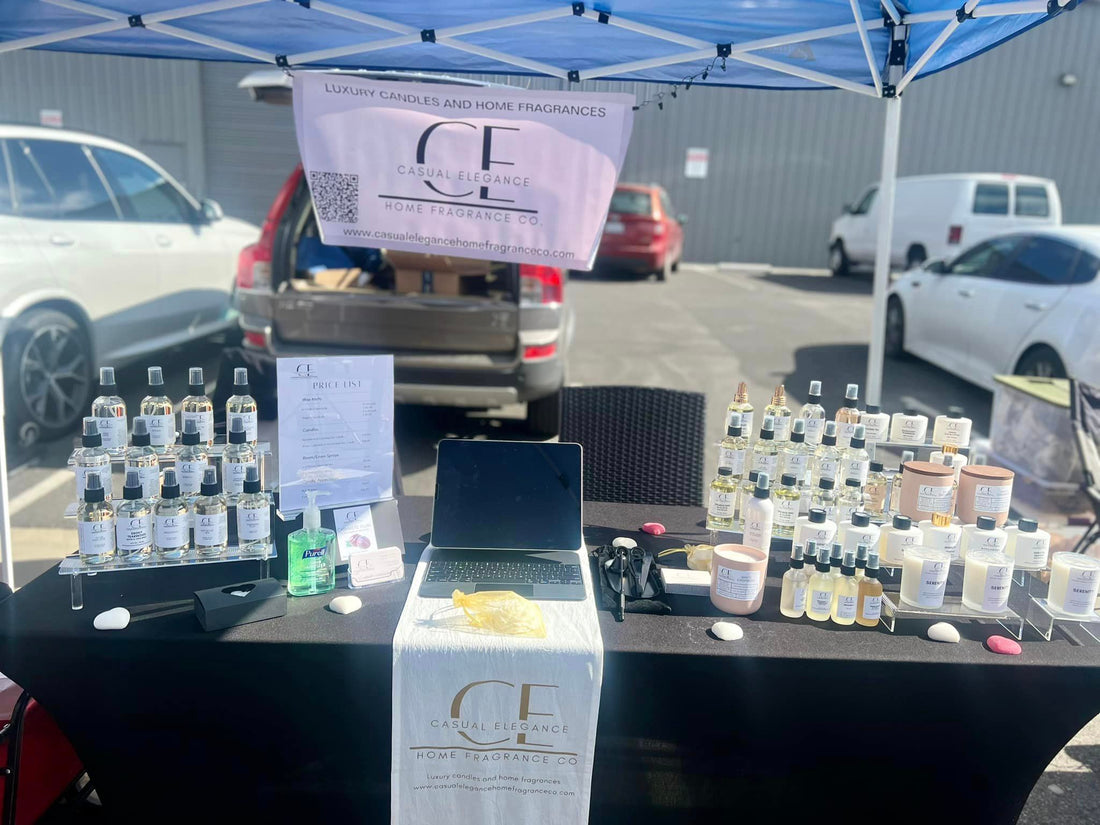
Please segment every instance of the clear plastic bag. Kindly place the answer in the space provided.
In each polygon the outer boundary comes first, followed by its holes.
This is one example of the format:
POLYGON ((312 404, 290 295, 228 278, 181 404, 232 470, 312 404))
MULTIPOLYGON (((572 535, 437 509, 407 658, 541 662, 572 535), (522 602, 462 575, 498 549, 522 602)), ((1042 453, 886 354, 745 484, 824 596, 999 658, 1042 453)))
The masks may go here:
POLYGON ((694 570, 709 571, 713 555, 713 545, 685 545, 685 547, 665 550, 658 554, 658 558, 669 554, 682 552, 686 554, 686 564, 688 568, 694 570))
POLYGON ((485 591, 466 595, 457 589, 451 594, 455 607, 461 608, 474 626, 496 634, 534 638, 546 638, 546 630, 541 610, 538 605, 511 591, 485 591))

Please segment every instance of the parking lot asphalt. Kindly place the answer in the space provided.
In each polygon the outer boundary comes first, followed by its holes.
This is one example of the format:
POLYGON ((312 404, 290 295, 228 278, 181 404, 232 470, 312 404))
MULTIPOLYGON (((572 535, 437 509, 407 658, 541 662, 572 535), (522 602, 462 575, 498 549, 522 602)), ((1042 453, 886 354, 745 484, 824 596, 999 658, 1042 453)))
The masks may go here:
MULTIPOLYGON (((835 279, 822 272, 686 264, 666 282, 596 274, 572 278, 567 291, 576 313, 576 328, 567 363, 567 381, 580 385, 629 384, 701 391, 707 395, 707 476, 713 475, 725 409, 739 381, 746 381, 759 417, 777 384, 785 384, 789 405, 796 411, 805 400, 810 380, 823 381, 825 407, 831 412, 840 404, 846 383, 864 384, 871 306, 869 276, 835 279)), ((65 469, 73 441, 64 439, 13 457, 10 494, 17 583, 29 580, 75 549, 75 529, 60 516, 74 493, 72 474, 65 469)), ((405 406, 395 410, 395 433, 405 493, 429 495, 434 487, 435 444, 443 437, 528 438, 521 405, 502 410, 474 412, 405 406)), ((1033 792, 1020 822, 1094 822, 1100 819, 1100 720, 1094 720, 1054 761, 1033 792)), ((922 361, 887 360, 882 407, 889 413, 910 405, 931 416, 958 404, 974 419, 976 437, 987 437, 992 395, 922 361)), ((172 397, 185 395, 186 366, 204 366, 208 382, 216 378, 221 344, 209 343, 151 357, 148 362, 163 364, 172 397)), ((131 410, 136 409, 145 389, 144 364, 120 371, 119 381, 131 410)), ((261 422, 261 440, 275 441, 276 423, 261 422)))

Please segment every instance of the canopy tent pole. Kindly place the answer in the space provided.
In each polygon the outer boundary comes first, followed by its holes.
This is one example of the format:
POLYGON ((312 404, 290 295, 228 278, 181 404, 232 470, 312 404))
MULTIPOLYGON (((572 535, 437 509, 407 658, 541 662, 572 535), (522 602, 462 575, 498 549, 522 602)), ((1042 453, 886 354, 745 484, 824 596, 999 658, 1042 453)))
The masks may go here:
MULTIPOLYGON (((11 538, 9 508, 8 469, 6 450, 6 431, 4 392, 4 382, 0 379, 0 555, 0 565, 0 578, 14 591, 15 587, 13 551, 11 538)), ((3 373, 2 354, 0 354, 0 377, 3 373)))
POLYGON ((884 98, 885 116, 880 181, 877 197, 879 213, 873 283, 872 320, 869 348, 866 385, 866 398, 868 403, 879 404, 881 400, 885 337, 885 319, 890 270, 891 248, 894 219, 894 209, 901 122, 901 97, 884 98))

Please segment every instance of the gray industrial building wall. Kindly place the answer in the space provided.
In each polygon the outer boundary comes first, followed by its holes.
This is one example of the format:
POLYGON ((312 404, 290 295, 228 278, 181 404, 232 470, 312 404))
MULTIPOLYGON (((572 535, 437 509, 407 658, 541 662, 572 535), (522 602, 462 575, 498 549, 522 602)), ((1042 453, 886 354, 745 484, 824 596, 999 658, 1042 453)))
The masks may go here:
MULTIPOLYGON (((663 112, 651 104, 638 112, 622 179, 664 184, 677 210, 688 215, 686 257, 695 261, 750 261, 792 266, 824 266, 828 227, 843 205, 878 176, 883 111, 878 101, 839 91, 787 92, 695 88, 673 100, 666 95, 663 112), (683 177, 685 152, 691 146, 710 150, 709 175, 704 181, 683 177)), ((235 84, 258 65, 133 59, 34 52, 0 55, 0 120, 37 121, 39 108, 63 109, 66 127, 88 129, 135 144, 181 177, 195 194, 219 199, 227 213, 258 222, 298 158, 289 107, 253 103, 235 84)), ((1100 223, 1100 54, 1100 6, 1087 4, 957 68, 914 83, 904 96, 900 174, 977 171, 1003 171, 1048 176, 1059 182, 1066 221, 1100 223), (1059 83, 1066 72, 1079 79, 1074 87, 1059 83)), ((641 101, 662 90, 649 84, 591 83, 584 87, 630 91, 641 101)), ((541 88, 561 88, 554 80, 493 77, 496 81, 541 88)))

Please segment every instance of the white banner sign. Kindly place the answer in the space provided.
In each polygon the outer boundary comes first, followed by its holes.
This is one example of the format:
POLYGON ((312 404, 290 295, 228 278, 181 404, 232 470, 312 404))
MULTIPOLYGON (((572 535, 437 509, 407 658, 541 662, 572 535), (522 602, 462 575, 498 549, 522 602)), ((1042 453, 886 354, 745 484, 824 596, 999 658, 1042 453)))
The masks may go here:
POLYGON ((294 111, 300 150, 323 241, 331 245, 371 247, 581 269, 591 268, 632 127, 634 97, 626 94, 533 91, 518 89, 381 81, 326 74, 299 73, 294 79, 294 111))

